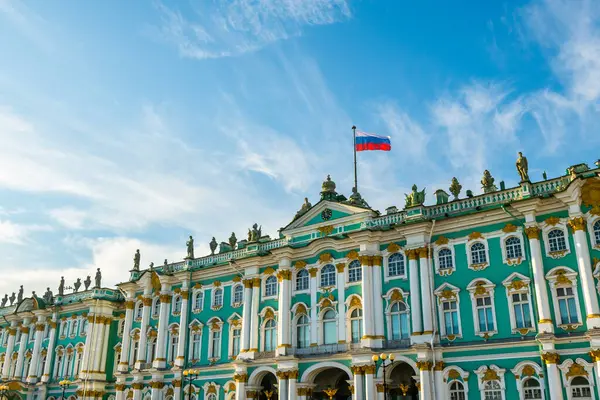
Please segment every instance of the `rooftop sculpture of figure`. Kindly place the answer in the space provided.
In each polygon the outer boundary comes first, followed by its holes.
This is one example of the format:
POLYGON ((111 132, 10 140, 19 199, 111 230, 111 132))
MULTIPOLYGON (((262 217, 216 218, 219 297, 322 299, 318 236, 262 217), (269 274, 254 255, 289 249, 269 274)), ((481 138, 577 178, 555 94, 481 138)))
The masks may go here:
POLYGON ((300 210, 296 213, 295 218, 297 218, 305 214, 312 206, 307 197, 305 197, 304 202, 301 207, 300 210))
POLYGON ((261 235, 262 225, 260 228, 257 223, 254 223, 251 230, 250 228, 248 231, 248 242, 256 242, 260 239, 261 235))
POLYGON ((102 276, 100 270, 100 268, 97 268, 97 271, 95 277, 95 288, 100 288, 101 286, 101 280, 102 276))
POLYGON ((187 254, 186 259, 194 259, 194 241, 192 236, 190 234, 189 239, 186 243, 187 249, 187 254))
POLYGON ((216 240, 214 236, 209 244, 209 246, 211 251, 211 255, 214 255, 216 248, 217 250, 218 244, 216 240))
POLYGON ((494 184, 495 180, 492 176, 489 170, 485 170, 481 182, 484 193, 488 193, 492 192, 497 191, 497 187, 494 184))
POLYGON ((64 276, 61 276, 60 284, 59 285, 58 290, 58 294, 59 296, 63 296, 64 295, 65 283, 64 276))
POLYGON ((53 294, 49 287, 47 287, 47 289, 43 297, 44 301, 48 304, 51 304, 53 301, 53 294))
POLYGON ((76 282, 74 284, 74 292, 77 293, 82 284, 80 278, 77 278, 76 282))
POLYGON ((231 250, 235 250, 237 242, 237 240, 236 236, 234 232, 233 231, 229 239, 228 240, 229 244, 231 248, 231 250))
POLYGON ((17 299, 17 303, 20 303, 23 299, 23 285, 20 285, 20 288, 18 292, 17 299))
POLYGON ((91 283, 91 277, 88 275, 85 281, 83 282, 85 286, 85 290, 87 291, 88 290, 91 283))
POLYGON ((141 259, 140 251, 138 248, 134 256, 134 261, 133 270, 138 271, 139 271, 140 263, 140 257, 141 259))
POLYGON ((12 306, 15 300, 16 296, 15 297, 15 292, 12 292, 11 296, 9 297, 10 303, 11 307, 12 306))
POLYGON ((406 208, 407 208, 424 204, 425 198, 425 188, 421 191, 417 191, 417 186, 415 183, 412 187, 412 192, 409 194, 405 194, 406 202, 406 208))
POLYGON ((8 294, 4 294, 6 295, 2 298, 1 304, 0 302, 0 307, 5 307, 5 306, 8 301, 8 294))
POLYGON ((516 167, 521 179, 521 182, 525 182, 529 181, 528 172, 528 164, 527 157, 523 156, 522 152, 518 152, 518 158, 516 162, 516 167))

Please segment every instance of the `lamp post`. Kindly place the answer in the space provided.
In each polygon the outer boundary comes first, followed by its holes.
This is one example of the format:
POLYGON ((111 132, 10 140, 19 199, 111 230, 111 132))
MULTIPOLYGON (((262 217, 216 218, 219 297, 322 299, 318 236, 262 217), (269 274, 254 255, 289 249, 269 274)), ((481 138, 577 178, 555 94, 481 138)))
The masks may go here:
POLYGON ((200 372, 198 369, 190 368, 187 369, 183 371, 183 375, 187 384, 188 384, 188 400, 191 400, 191 396, 192 384, 195 379, 199 376, 200 372))
POLYGON ((68 387, 72 384, 72 382, 66 379, 65 380, 61 380, 59 383, 59 385, 62 389, 62 393, 61 398, 63 400, 65 399, 65 392, 68 387))
POLYGON ((383 369, 383 379, 384 395, 384 399, 387 400, 388 396, 387 384, 386 377, 386 368, 390 366, 393 362, 396 357, 392 354, 387 355, 383 353, 379 355, 372 355, 372 359, 376 366, 379 361, 381 361, 381 365, 383 369))
POLYGON ((9 399, 8 394, 7 394, 10 389, 8 385, 6 384, 1 384, 0 387, 0 399, 9 399))

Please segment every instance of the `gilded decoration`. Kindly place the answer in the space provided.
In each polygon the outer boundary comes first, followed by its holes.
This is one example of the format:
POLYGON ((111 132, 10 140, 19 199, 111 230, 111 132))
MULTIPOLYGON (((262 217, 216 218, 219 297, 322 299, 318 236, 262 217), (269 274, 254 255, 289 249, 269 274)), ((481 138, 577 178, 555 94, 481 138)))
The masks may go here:
POLYGON ((307 264, 306 261, 300 260, 299 260, 295 262, 294 265, 297 271, 298 270, 305 268, 307 264))
POLYGON ((346 264, 344 263, 338 263, 337 265, 336 263, 336 268, 338 273, 343 273, 345 269, 346 264))
POLYGON ((485 262, 484 263, 472 264, 469 265, 469 268, 475 271, 480 271, 484 270, 488 267, 489 263, 485 262))
POLYGON ((484 373, 481 379, 483 383, 484 382, 489 381, 498 380, 500 379, 497 372, 494 370, 490 368, 487 368, 487 369, 484 373))
POLYGON ((265 311, 263 319, 273 319, 274 317, 274 313, 272 309, 270 308, 269 308, 265 311))
POLYGON ((429 253, 429 249, 426 247, 423 247, 416 249, 418 251, 419 257, 419 258, 424 259, 428 258, 429 253))
POLYGON ((385 386, 383 384, 377 383, 376 386, 376 391, 379 393, 384 393, 385 391, 385 386))
POLYGON ((253 287, 256 287, 257 288, 261 286, 261 279, 259 277, 255 277, 254 279, 253 277, 253 287))
POLYGON ((600 349, 593 349, 588 353, 592 359, 593 362, 600 362, 600 349))
POLYGON ((332 225, 329 225, 325 226, 317 228, 318 231, 324 236, 330 235, 335 229, 332 225))
POLYGON ((357 307, 362 308, 362 304, 360 299, 358 296, 354 296, 351 298, 350 305, 349 303, 350 308, 357 307))
POLYGON ((445 367, 445 363, 443 361, 440 361, 436 362, 433 368, 434 368, 434 371, 443 371, 444 367, 445 367))
POLYGON ((573 363, 566 374, 567 379, 568 378, 578 376, 587 376, 588 374, 584 367, 576 363, 573 363))
POLYGON ((476 295, 484 295, 488 294, 488 289, 484 286, 485 284, 484 282, 480 281, 476 283, 474 293, 476 295))
POLYGON ((227 392, 235 391, 236 389, 236 385, 233 383, 229 383, 229 385, 228 385, 223 389, 227 392))
POLYGON ((162 294, 159 296, 160 300, 161 303, 168 304, 170 303, 172 298, 171 294, 165 293, 166 294, 162 294))
POLYGON ((586 231, 586 222, 584 218, 585 217, 579 216, 581 217, 575 217, 570 219, 568 223, 568 224, 574 232, 579 231, 586 231))
POLYGON ((542 354, 542 358, 546 364, 558 364, 560 361, 560 355, 557 353, 547 352, 542 354))
POLYGON ((588 180, 581 190, 581 195, 582 203, 589 207, 592 207, 593 215, 600 215, 600 180, 588 180))
POLYGON ((572 281, 566 276, 566 271, 562 269, 561 270, 557 270, 554 275, 556 278, 555 282, 555 286, 562 285, 560 284, 568 285, 572 285, 572 281))
POLYGON ((452 369, 448 371, 448 378, 451 379, 457 379, 461 377, 460 373, 456 369, 452 369))
POLYGON ((232 281, 238 283, 236 282, 240 282, 242 278, 240 277, 242 276, 236 275, 238 276, 234 276, 232 279, 232 281))
POLYGON ((558 251, 553 251, 548 253, 550 257, 554 259, 558 259, 564 257, 567 253, 567 251, 565 250, 562 250, 558 251))
POLYGON ((352 365, 351 368, 353 375, 364 375, 364 366, 356 365, 352 365))
POLYGON ((365 365, 364 368, 364 373, 367 374, 375 374, 376 370, 376 369, 375 365, 371 365, 373 364, 369 365, 365 365))
POLYGON ((159 292, 161 289, 161 284, 160 279, 157 273, 156 272, 152 272, 151 279, 151 283, 153 290, 154 291, 159 292))
POLYGON ((391 253, 395 253, 399 251, 401 248, 398 244, 394 243, 390 243, 387 247, 387 252, 391 254, 391 253))
POLYGON ((405 253, 407 256, 409 260, 417 260, 418 258, 418 253, 417 249, 408 249, 410 250, 406 250, 405 253))
POLYGON ((552 217, 548 217, 544 222, 548 225, 550 226, 554 226, 556 225, 560 222, 560 218, 554 216, 550 216, 552 217))
POLYGON ((244 288, 247 289, 251 289, 253 285, 253 280, 251 279, 244 279, 243 282, 244 288))
POLYGON ((279 282, 281 282, 284 280, 291 280, 292 276, 292 274, 290 270, 282 270, 284 269, 277 271, 277 277, 279 282))
POLYGON ((307 310, 305 306, 305 305, 300 303, 296 306, 296 310, 295 313, 299 315, 302 314, 306 315, 307 314, 307 310))
POLYGON ((264 270, 264 274, 267 275, 271 275, 276 272, 275 271, 272 267, 268 267, 264 270))
POLYGON ((522 376, 526 376, 530 377, 535 375, 535 369, 530 365, 526 365, 522 370, 522 376))
POLYGON ((510 290, 516 290, 514 291, 520 290, 524 288, 527 288, 528 284, 524 281, 515 279, 506 287, 510 290))
POLYGON ((144 306, 151 306, 152 304, 152 298, 150 297, 144 297, 143 299, 142 297, 142 302, 144 306))
POLYGON ((456 293, 453 291, 449 289, 445 289, 439 295, 441 299, 449 300, 450 299, 455 299, 456 297, 456 293))
POLYGON ((200 289, 202 288, 202 284, 198 282, 198 284, 197 282, 194 286, 194 289, 200 289))
POLYGON ((512 233, 517 231, 517 227, 515 225, 508 223, 502 229, 503 232, 506 233, 512 233))
POLYGON ((449 243, 449 239, 447 237, 441 236, 436 239, 435 244, 439 246, 448 244, 449 243))
POLYGON ((126 387, 126 385, 124 384, 115 384, 115 387, 116 391, 124 391, 126 387))
POLYGON ((177 388, 181 387, 182 383, 183 382, 179 379, 177 379, 172 381, 172 385, 177 388))
POLYGON ((531 239, 537 239, 539 240, 540 233, 541 231, 538 227, 534 226, 529 227, 525 228, 525 232, 528 238, 531 239))
POLYGON ((139 390, 143 389, 144 386, 142 382, 136 382, 131 385, 134 390, 139 390))
POLYGON ((433 367, 433 363, 430 361, 417 361, 416 365, 419 370, 424 371, 430 371, 433 367))
POLYGON ((471 241, 479 239, 484 239, 484 237, 480 232, 474 231, 475 232, 471 232, 468 236, 468 240, 471 241))
POLYGON ((326 298, 322 300, 320 305, 322 308, 331 307, 332 305, 331 301, 327 298, 326 298))
POLYGON ((309 273, 311 277, 316 277, 318 272, 318 269, 316 268, 311 268, 310 270, 309 268, 309 273))
POLYGON ((216 394, 217 392, 216 386, 214 384, 210 384, 207 389, 206 392, 208 394, 216 394))
POLYGON ((165 385, 165 383, 161 381, 151 381, 149 384, 149 386, 153 389, 162 389, 165 385))
POLYGON ((391 301, 403 301, 404 299, 402 294, 399 289, 394 289, 392 292, 390 297, 391 301))
POLYGON ((333 260, 333 256, 329 253, 325 252, 326 253, 322 253, 319 257, 319 261, 322 263, 328 263, 332 261, 333 260))
POLYGON ((220 330, 221 326, 219 322, 215 320, 215 321, 212 322, 210 326, 210 329, 214 331, 219 330, 220 330))

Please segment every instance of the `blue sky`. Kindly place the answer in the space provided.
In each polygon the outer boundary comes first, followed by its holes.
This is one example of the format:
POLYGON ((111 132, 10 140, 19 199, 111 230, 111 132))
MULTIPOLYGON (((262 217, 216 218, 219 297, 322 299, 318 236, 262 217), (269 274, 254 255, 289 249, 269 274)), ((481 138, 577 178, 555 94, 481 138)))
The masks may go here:
POLYGON ((187 234, 195 235, 197 254, 205 254, 212 235, 222 242, 234 231, 240 239, 255 221, 273 237, 288 223, 307 196, 315 204, 322 180, 330 173, 340 192, 349 195, 352 184, 351 126, 392 137, 392 152, 359 153, 359 190, 375 209, 404 205, 404 195, 413 183, 426 188, 430 203, 435 189, 447 189, 453 175, 477 194, 484 168, 511 187, 518 179, 514 166, 517 150, 528 155, 532 179, 561 174, 568 165, 598 160, 600 109, 600 3, 591 1, 544 0, 491 2, 472 1, 294 0, 228 0, 125 2, 120 1, 62 2, 0 0, 0 261, 5 274, 0 293, 13 291, 24 281, 26 292, 56 289, 61 274, 71 281, 102 268, 108 285, 126 280, 135 248, 141 248, 143 264, 183 258, 187 234))

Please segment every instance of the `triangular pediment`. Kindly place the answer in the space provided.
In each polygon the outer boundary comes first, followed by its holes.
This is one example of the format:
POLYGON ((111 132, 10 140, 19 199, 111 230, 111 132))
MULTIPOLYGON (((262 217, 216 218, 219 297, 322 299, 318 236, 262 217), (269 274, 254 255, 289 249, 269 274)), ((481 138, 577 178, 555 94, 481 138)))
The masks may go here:
POLYGON ((373 210, 332 201, 322 200, 304 214, 293 221, 282 230, 284 234, 288 231, 290 231, 322 224, 334 224, 344 219, 350 219, 361 214, 365 216, 377 214, 373 210))

